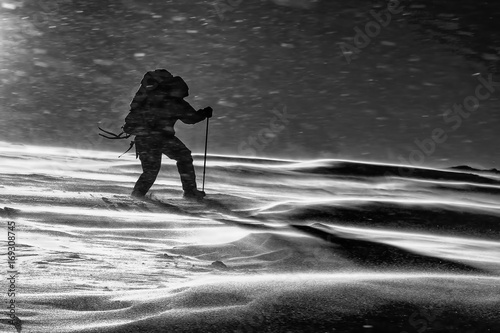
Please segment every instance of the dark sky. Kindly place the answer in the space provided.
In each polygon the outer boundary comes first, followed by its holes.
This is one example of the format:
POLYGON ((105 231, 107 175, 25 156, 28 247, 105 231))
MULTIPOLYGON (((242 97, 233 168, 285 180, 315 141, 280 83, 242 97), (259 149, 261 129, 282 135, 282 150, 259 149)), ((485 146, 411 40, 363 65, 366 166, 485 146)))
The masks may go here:
MULTIPOLYGON (((498 144, 500 124, 500 85, 479 85, 490 77, 499 82, 500 37, 494 18, 499 15, 498 5, 485 1, 405 1, 399 3, 382 1, 247 0, 243 1, 89 0, 20 1, 2 0, 0 35, 1 111, 0 140, 96 149, 125 150, 129 141, 107 142, 97 135, 97 125, 118 131, 128 111, 128 106, 145 71, 163 68, 183 77, 190 87, 191 94, 187 99, 196 109, 211 105, 215 109, 210 125, 210 152, 247 155, 305 158, 348 158, 436 166, 467 164, 480 167, 500 167, 498 144), (374 16, 381 11, 379 24, 374 16)), ((205 125, 186 126, 177 126, 179 136, 194 151, 202 151, 205 125)))

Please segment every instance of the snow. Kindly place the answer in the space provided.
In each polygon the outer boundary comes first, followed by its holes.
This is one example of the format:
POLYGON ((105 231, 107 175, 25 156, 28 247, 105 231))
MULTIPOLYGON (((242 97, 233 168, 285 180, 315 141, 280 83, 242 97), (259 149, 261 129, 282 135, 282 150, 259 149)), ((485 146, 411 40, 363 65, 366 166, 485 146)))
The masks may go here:
MULTIPOLYGON (((140 166, 133 153, 118 159, 116 152, 80 151, 75 149, 19 145, 0 142, 1 198, 0 217, 4 223, 15 220, 17 267, 16 315, 22 320, 22 332, 331 332, 351 332, 370 329, 375 332, 412 331, 416 316, 427 310, 426 325, 435 329, 447 325, 449 331, 458 331, 467 325, 477 328, 492 328, 499 321, 500 253, 500 180, 497 174, 485 171, 417 168, 402 175, 394 173, 400 165, 331 159, 300 161, 213 155, 208 158, 206 188, 209 197, 201 204, 182 200, 180 184, 174 163, 165 158, 160 176, 152 189, 153 197, 160 201, 144 202, 130 198, 129 193, 140 172, 140 166)), ((203 157, 194 155, 197 173, 201 179, 203 157)), ((1 332, 15 331, 10 324, 0 321, 1 332)), ((7 247, 6 237, 1 237, 0 246, 7 247)))

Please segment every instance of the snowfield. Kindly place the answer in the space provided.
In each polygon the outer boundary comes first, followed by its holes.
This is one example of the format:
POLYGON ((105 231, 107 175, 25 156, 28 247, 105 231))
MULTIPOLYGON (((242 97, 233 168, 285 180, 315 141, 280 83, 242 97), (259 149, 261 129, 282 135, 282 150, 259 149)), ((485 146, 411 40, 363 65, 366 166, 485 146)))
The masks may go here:
MULTIPOLYGON (((3 228, 0 244, 5 255, 8 244, 8 222, 15 221, 15 297, 6 298, 0 328, 1 332, 65 333, 162 332, 499 332, 500 321, 500 177, 498 173, 471 170, 418 168, 390 164, 335 160, 291 161, 213 155, 208 157, 206 186, 207 198, 203 203, 184 201, 175 164, 165 156, 160 176, 152 189, 152 200, 143 202, 130 198, 129 194, 141 171, 139 162, 132 153, 118 159, 119 153, 80 151, 68 148, 40 147, 0 143, 0 216, 3 228), (17 327, 9 323, 7 302, 15 298, 17 327)), ((8 260, 2 260, 3 296, 7 297, 8 260)), ((200 189, 203 158, 197 154, 195 161, 200 189)))

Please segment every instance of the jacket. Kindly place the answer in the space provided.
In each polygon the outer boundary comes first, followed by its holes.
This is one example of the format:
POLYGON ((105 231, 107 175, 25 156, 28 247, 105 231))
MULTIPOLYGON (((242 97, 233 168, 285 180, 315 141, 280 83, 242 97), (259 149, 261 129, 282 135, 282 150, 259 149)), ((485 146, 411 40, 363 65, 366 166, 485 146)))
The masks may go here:
POLYGON ((148 119, 152 134, 175 135, 174 124, 179 120, 186 124, 194 124, 203 121, 207 117, 205 110, 203 109, 197 111, 187 102, 181 98, 162 95, 151 98, 148 102, 148 106, 150 110, 149 114, 151 119, 148 119))

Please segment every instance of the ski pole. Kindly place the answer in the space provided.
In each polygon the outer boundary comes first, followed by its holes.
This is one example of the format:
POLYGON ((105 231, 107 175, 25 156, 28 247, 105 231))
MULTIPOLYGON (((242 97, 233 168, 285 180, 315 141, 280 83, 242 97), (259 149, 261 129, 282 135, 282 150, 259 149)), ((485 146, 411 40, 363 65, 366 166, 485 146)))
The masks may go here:
POLYGON ((207 118, 206 129, 205 147, 204 161, 203 176, 202 191, 204 191, 205 177, 206 169, 207 151, 208 138, 209 120, 211 118, 207 118))

